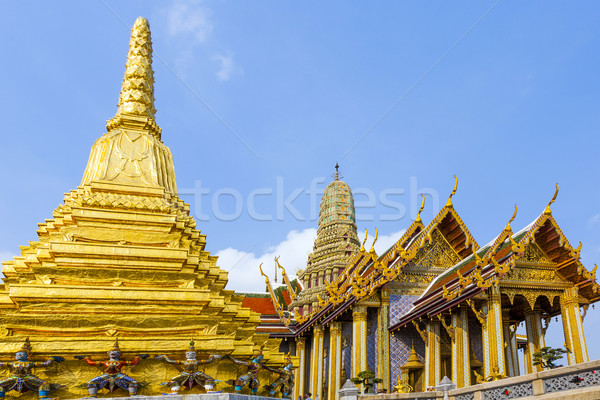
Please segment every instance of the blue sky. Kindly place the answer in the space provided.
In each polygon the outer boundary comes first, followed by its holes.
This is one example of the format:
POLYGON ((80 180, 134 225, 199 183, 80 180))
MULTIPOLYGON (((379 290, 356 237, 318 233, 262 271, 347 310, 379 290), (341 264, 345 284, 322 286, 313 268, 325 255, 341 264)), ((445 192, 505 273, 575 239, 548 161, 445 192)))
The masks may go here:
MULTIPOLYGON (((231 289, 261 290, 262 284, 256 269, 260 260, 271 266, 275 254, 290 271, 302 268, 314 237, 319 196, 336 164, 356 194, 359 231, 380 229, 380 249, 391 242, 411 223, 418 191, 438 194, 438 203, 430 196, 422 217, 428 222, 452 190, 454 173, 461 180, 454 201, 455 207, 481 246, 501 232, 516 202, 520 209, 513 227, 520 228, 536 218, 550 199, 557 181, 562 189, 552 210, 571 243, 583 242, 582 260, 589 269, 600 260, 599 109, 600 31, 598 2, 517 1, 428 2, 240 2, 76 1, 55 3, 24 1, 3 3, 0 25, 0 75, 4 95, 0 99, 0 115, 3 125, 0 152, 0 211, 4 217, 0 232, 0 254, 4 260, 19 252, 18 247, 36 238, 36 224, 50 217, 66 191, 78 187, 93 141, 105 131, 105 121, 115 114, 131 26, 138 15, 149 19, 154 41, 157 120, 174 157, 180 196, 190 203, 202 232, 208 234, 207 250, 220 255, 220 266, 231 271, 231 289)), ((591 310, 584 323, 589 338, 598 331, 600 313, 591 310)), ((561 347, 560 326, 555 322, 548 332, 561 347)), ((588 339, 591 359, 600 358, 600 346, 588 339)))

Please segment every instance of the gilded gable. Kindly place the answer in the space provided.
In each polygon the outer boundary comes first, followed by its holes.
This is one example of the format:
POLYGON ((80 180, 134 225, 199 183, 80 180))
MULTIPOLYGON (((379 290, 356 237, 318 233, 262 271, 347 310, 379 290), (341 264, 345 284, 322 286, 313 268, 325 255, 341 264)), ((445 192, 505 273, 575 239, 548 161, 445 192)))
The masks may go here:
POLYGON ((546 263, 550 262, 548 258, 545 254, 536 243, 530 243, 526 248, 524 253, 522 257, 517 261, 528 262, 533 262, 546 263))
POLYGON ((418 253, 414 260, 408 265, 432 268, 448 268, 461 261, 460 257, 446 240, 440 232, 437 229, 432 232, 432 241, 424 246, 418 253))

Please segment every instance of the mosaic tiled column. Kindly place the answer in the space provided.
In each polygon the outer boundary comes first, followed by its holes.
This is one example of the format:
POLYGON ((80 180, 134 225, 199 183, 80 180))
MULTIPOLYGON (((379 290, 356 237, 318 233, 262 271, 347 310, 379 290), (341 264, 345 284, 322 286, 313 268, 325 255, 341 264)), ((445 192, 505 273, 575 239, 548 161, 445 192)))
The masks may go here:
POLYGON ((342 327, 340 322, 334 322, 329 325, 330 329, 329 354, 328 359, 329 359, 328 384, 328 400, 339 400, 339 390, 343 384, 341 381, 341 359, 342 351, 341 353, 342 337, 342 327))
MULTIPOLYGON (((533 360, 533 354, 545 346, 545 339, 542 331, 541 310, 537 308, 525 312, 525 320, 528 344, 527 349, 528 353, 527 355, 530 360, 533 360)), ((539 365, 535 366, 531 363, 532 372, 539 372, 543 370, 543 367, 539 365)))
POLYGON ((519 371, 518 352, 516 338, 516 327, 512 323, 509 316, 509 310, 502 310, 503 324, 503 332, 505 343, 505 354, 508 376, 513 377, 519 375, 519 371))
POLYGON ((296 338, 296 354, 299 359, 299 363, 298 368, 294 370, 295 375, 294 398, 296 399, 303 394, 303 390, 305 381, 304 370, 305 372, 305 344, 306 340, 304 337, 296 338))
POLYGON ((454 330, 454 337, 452 341, 452 380, 457 386, 457 388, 465 387, 470 385, 470 352, 468 332, 468 308, 460 307, 457 312, 452 313, 452 327, 454 330))
POLYGON ((496 367, 500 374, 506 375, 505 359, 504 354, 504 343, 502 326, 501 299, 498 287, 492 286, 489 293, 487 302, 483 305, 483 311, 486 315, 486 320, 482 327, 483 338, 484 368, 484 376, 491 376, 496 367))
POLYGON ((367 309, 363 306, 358 306, 353 308, 353 322, 352 359, 351 378, 357 376, 359 372, 367 370, 367 326, 366 322, 367 316, 367 309))
POLYGON ((441 361, 440 354, 441 350, 440 348, 441 344, 440 331, 441 326, 439 321, 427 321, 426 331, 427 339, 425 353, 425 382, 426 388, 430 386, 437 386, 440 380, 440 365, 441 361))
POLYGON ((585 337, 584 334, 579 306, 578 291, 578 287, 574 287, 565 290, 564 294, 561 299, 561 311, 565 340, 565 345, 568 352, 568 357, 569 365, 576 364, 589 361, 585 337))
POLYGON ((391 392, 390 387, 390 335, 388 330, 389 322, 389 298, 386 291, 382 291, 382 296, 381 305, 378 311, 378 330, 377 328, 378 336, 377 344, 378 358, 378 364, 377 377, 382 379, 383 381, 378 387, 384 388, 391 392))
POLYGON ((322 398, 323 376, 324 336, 323 325, 316 325, 313 329, 311 364, 310 372, 311 376, 310 391, 313 395, 315 399, 317 395, 320 399, 322 398))

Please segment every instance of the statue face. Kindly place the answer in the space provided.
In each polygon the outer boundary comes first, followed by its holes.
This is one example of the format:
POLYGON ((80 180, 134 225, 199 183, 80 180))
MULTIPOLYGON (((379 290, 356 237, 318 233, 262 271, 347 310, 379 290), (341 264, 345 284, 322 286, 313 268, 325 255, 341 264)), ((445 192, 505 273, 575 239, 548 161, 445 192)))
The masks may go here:
POLYGON ((15 359, 18 361, 26 361, 28 360, 28 356, 27 352, 20 351, 15 354, 15 359))
POLYGON ((195 360, 197 356, 197 353, 194 351, 190 351, 186 352, 186 359, 191 360, 195 360))
POLYGON ((121 352, 116 350, 112 350, 108 352, 109 359, 112 360, 119 360, 120 356, 121 356, 121 352))

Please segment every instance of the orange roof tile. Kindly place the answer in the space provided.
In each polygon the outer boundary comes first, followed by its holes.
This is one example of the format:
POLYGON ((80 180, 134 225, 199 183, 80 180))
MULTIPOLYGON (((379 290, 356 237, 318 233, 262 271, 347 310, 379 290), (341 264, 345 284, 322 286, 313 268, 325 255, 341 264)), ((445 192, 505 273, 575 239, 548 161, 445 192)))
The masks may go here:
POLYGON ((276 314, 276 312, 270 297, 267 298, 263 297, 245 297, 242 301, 242 306, 249 308, 253 311, 261 314, 276 314))

